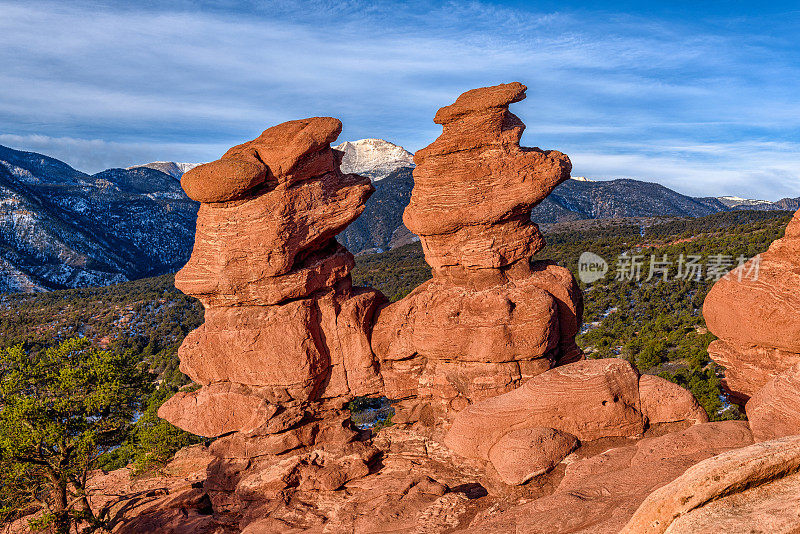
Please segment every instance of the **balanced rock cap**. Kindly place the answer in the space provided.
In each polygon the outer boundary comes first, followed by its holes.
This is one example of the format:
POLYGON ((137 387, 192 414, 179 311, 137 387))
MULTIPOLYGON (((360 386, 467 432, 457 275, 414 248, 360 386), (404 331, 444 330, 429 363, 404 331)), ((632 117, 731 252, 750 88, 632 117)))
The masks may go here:
POLYGON ((181 185, 188 196, 194 200, 205 203, 218 203, 244 198, 252 191, 266 182, 280 183, 296 181, 324 174, 337 169, 341 159, 330 148, 330 143, 336 140, 342 129, 342 123, 337 119, 330 117, 314 117, 282 123, 266 130, 256 139, 231 148, 218 160, 198 166, 183 175, 181 185))
POLYGON ((439 109, 433 121, 437 124, 446 124, 468 114, 494 108, 505 108, 509 105, 525 99, 527 87, 518 81, 494 86, 479 88, 468 91, 459 96, 454 104, 439 109))

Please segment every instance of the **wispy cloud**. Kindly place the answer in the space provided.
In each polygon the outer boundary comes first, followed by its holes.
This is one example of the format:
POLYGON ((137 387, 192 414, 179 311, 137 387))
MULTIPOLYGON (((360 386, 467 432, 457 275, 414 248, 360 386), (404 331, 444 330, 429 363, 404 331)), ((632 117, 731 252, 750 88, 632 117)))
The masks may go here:
POLYGON ((0 144, 45 154, 68 163, 78 170, 91 173, 110 168, 126 167, 145 162, 156 161, 201 162, 209 160, 208 154, 216 154, 215 158, 222 154, 228 147, 221 145, 207 145, 192 143, 127 143, 113 142, 97 139, 79 139, 67 137, 52 137, 44 135, 28 135, 0 134, 0 144))
POLYGON ((558 9, 538 10, 495 2, 366 2, 362 1, 198 2, 0 2, 0 127, 0 142, 48 153, 90 171, 132 163, 133 157, 205 160, 216 158, 221 150, 281 121, 312 115, 335 115, 346 124, 342 138, 383 137, 415 150, 429 143, 441 130, 431 122, 436 109, 470 88, 519 79, 529 86, 529 98, 513 110, 529 125, 524 140, 530 145, 562 149, 571 154, 578 175, 647 177, 695 194, 734 194, 776 198, 795 193, 800 166, 793 153, 766 144, 800 142, 800 108, 795 89, 800 79, 800 53, 794 43, 791 23, 798 15, 771 16, 769 26, 758 13, 738 17, 709 13, 691 17, 591 11, 560 3, 558 9))

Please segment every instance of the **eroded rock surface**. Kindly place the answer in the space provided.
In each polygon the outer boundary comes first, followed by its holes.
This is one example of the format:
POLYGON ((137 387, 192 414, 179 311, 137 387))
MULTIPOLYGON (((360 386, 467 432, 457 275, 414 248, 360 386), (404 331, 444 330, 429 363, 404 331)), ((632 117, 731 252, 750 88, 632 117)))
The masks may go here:
POLYGON ((469 403, 510 391, 528 379, 556 365, 583 358, 574 342, 582 317, 582 296, 570 271, 546 262, 531 263, 531 259, 545 244, 537 226, 530 222, 530 210, 570 175, 571 163, 563 153, 518 146, 524 125, 507 107, 525 98, 525 85, 514 83, 468 91, 436 114, 435 122, 443 126, 443 133, 434 143, 416 153, 412 199, 404 214, 405 225, 421 239, 426 259, 433 269, 433 278, 400 301, 380 310, 372 335, 373 348, 379 358, 387 395, 393 398, 412 399, 432 405, 436 414, 455 413, 469 403))
POLYGON ((775 376, 748 401, 745 407, 748 419, 754 435, 757 441, 765 441, 787 436, 800 435, 800 364, 775 376))
POLYGON ((800 486, 800 435, 766 442, 725 453, 690 467, 683 475, 651 494, 642 504, 620 534, 646 534, 702 532, 796 532, 800 527, 800 495, 797 491, 800 486))
POLYGON ((708 415, 689 391, 663 378, 653 375, 641 375, 638 385, 642 412, 650 424, 684 421, 691 421, 695 423, 705 423, 709 421, 708 415))
POLYGON ((245 415, 229 412, 238 402, 241 412, 274 411, 285 404, 377 392, 381 385, 368 339, 371 317, 383 297, 375 291, 352 288, 349 273, 354 264, 352 256, 332 238, 360 214, 372 189, 369 179, 339 172, 340 154, 329 147, 341 131, 341 123, 331 117, 291 121, 269 129, 256 139, 227 151, 221 160, 197 167, 184 175, 182 182, 189 195, 202 201, 192 258, 176 276, 176 287, 200 299, 206 308, 204 324, 188 336, 179 350, 182 371, 204 387, 198 392, 174 397, 160 409, 160 415, 188 431, 203 435, 219 435, 234 431, 251 431, 252 424, 245 415))
POLYGON ((678 477, 689 467, 716 454, 751 444, 752 437, 746 423, 738 422, 697 424, 685 430, 643 440, 631 445, 620 444, 603 452, 569 463, 557 488, 550 494, 528 502, 490 508, 476 515, 467 527, 457 532, 472 532, 552 534, 617 534, 638 507, 652 491, 678 477))
MULTIPOLYGON (((377 291, 352 286, 350 274, 354 257, 333 238, 360 214, 373 189, 368 178, 340 172, 341 153, 329 147, 341 130, 341 122, 328 116, 287 122, 269 129, 254 140, 230 149, 219 161, 197 167, 181 178, 188 195, 201 201, 194 249, 190 261, 176 276, 176 287, 200 299, 205 308, 205 323, 188 335, 179 351, 182 369, 201 389, 178 393, 161 407, 159 415, 189 432, 217 439, 208 447, 212 458, 201 486, 213 510, 216 523, 232 530, 266 531, 281 524, 278 511, 288 492, 328 493, 370 473, 378 452, 353 429, 344 403, 356 396, 380 393, 383 384, 369 342, 373 314, 384 299, 377 291)), ((317 524, 312 517, 296 521, 298 529, 317 524)))
POLYGON ((529 380, 517 389, 473 404, 457 414, 445 439, 445 444, 458 454, 466 457, 488 459, 489 450, 508 432, 522 428, 542 427, 555 429, 572 435, 583 441, 609 437, 642 436, 644 429, 644 419, 640 410, 638 386, 639 377, 637 372, 628 362, 618 359, 583 360, 547 371, 529 380))
POLYGON ((774 376, 800 362, 800 210, 786 228, 785 236, 771 244, 767 252, 733 271, 714 285, 705 300, 703 314, 710 331, 720 338, 709 347, 709 355, 726 369, 726 383, 731 390, 745 398, 752 396, 774 376))

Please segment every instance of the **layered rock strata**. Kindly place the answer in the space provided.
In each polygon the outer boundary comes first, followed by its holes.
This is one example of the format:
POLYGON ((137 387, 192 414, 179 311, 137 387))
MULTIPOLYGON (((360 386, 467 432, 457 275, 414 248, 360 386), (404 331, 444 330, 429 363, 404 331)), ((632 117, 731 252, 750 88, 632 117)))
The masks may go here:
POLYGON ((753 395, 775 376, 800 362, 800 211, 798 211, 786 229, 784 237, 774 242, 765 253, 736 269, 715 284, 705 300, 703 313, 710 331, 720 338, 709 346, 709 356, 726 369, 726 383, 728 388, 745 400, 753 395))
POLYGON ((252 432, 258 420, 264 425, 276 411, 275 407, 293 403, 378 392, 380 384, 367 337, 372 314, 382 298, 377 292, 352 287, 350 273, 355 260, 333 237, 359 215, 373 189, 368 179, 339 172, 340 154, 329 147, 342 129, 337 119, 320 117, 284 123, 267 130, 254 140, 231 149, 219 160, 193 168, 182 177, 182 185, 192 199, 201 200, 194 248, 190 261, 176 276, 176 287, 201 300, 205 308, 205 323, 187 337, 179 351, 182 371, 203 387, 198 391, 176 396, 163 406, 160 415, 191 432, 210 437, 234 431, 252 432))
POLYGON ((563 153, 518 146, 525 125, 507 107, 525 98, 525 86, 517 82, 465 92, 451 105, 440 109, 433 121, 443 126, 443 133, 435 142, 415 154, 414 191, 403 216, 406 226, 420 237, 427 262, 431 265, 434 277, 402 300, 380 310, 372 335, 372 346, 380 361, 387 397, 430 401, 435 413, 459 411, 471 402, 503 393, 558 364, 583 358, 574 341, 582 316, 582 296, 570 271, 546 262, 530 262, 545 243, 536 225, 530 222, 531 208, 541 202, 557 185, 567 179, 572 165, 563 153))
POLYGON ((678 478, 649 495, 619 534, 659 534, 667 532, 675 534, 694 534, 718 532, 795 533, 800 527, 800 436, 792 436, 727 452, 694 465, 678 478))
MULTIPOLYGON (((645 438, 637 443, 618 444, 578 458, 566 465, 563 476, 553 491, 546 495, 508 506, 499 511, 489 510, 477 514, 459 533, 489 532, 500 534, 517 534, 522 532, 534 534, 617 534, 626 524, 637 509, 653 491, 679 477, 691 466, 718 454, 752 444, 752 437, 746 423, 739 420, 695 425, 683 430, 656 437, 645 438)), ((719 532, 743 532, 748 530, 720 531, 719 532)))
POLYGON ((198 215, 196 239, 191 259, 176 276, 176 287, 201 300, 205 308, 205 323, 187 336, 180 349, 181 370, 202 387, 197 390, 178 393, 161 407, 159 415, 186 431, 216 439, 209 449, 215 459, 204 485, 217 513, 228 514, 246 507, 249 501, 269 501, 268 491, 253 499, 260 480, 282 465, 279 480, 330 489, 369 472, 368 464, 374 460, 374 449, 359 440, 342 405, 354 396, 379 393, 382 385, 368 339, 374 309, 384 300, 378 291, 352 287, 350 274, 355 258, 333 238, 364 211, 364 203, 373 190, 369 179, 339 171, 342 154, 329 146, 341 132, 341 123, 334 118, 319 117, 284 123, 264 131, 257 139, 230 149, 220 160, 196 167, 182 176, 182 185, 190 197, 202 202, 198 215))
POLYGON ((798 211, 787 226, 784 237, 773 242, 767 251, 731 273, 713 286, 705 302, 703 312, 710 331, 721 338, 709 346, 709 355, 725 368, 726 382, 735 395, 746 401, 745 407, 756 441, 762 441, 800 434, 800 211, 798 211))
POLYGON ((538 375, 513 391, 474 403, 457 414, 443 441, 454 452, 466 458, 489 461, 506 483, 523 483, 531 478, 530 473, 541 474, 552 468, 567 456, 578 444, 609 438, 640 438, 648 426, 666 423, 696 424, 708 422, 708 418, 691 393, 658 377, 641 376, 626 360, 613 359, 585 360, 561 366, 538 375), (526 448, 529 452, 522 454, 518 451, 526 448))

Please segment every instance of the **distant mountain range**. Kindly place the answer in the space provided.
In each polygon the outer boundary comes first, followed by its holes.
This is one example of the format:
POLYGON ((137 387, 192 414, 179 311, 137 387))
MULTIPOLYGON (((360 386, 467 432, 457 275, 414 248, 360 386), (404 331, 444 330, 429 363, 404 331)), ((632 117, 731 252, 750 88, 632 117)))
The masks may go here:
MULTIPOLYGON (((177 180, 196 163, 155 162, 122 169, 111 169, 89 176, 52 157, 0 147, 0 291, 33 291, 103 285, 174 271, 187 261, 192 248, 197 204, 186 197, 177 180)), ((774 202, 727 197, 688 197, 658 184, 628 179, 593 181, 580 178, 566 181, 532 211, 532 221, 547 224, 587 219, 672 216, 697 217, 725 211, 745 209, 770 210, 800 210, 800 198, 774 202)), ((381 140, 370 139, 337 145, 344 153, 343 169, 372 177, 376 190, 369 200, 362 215, 337 238, 354 253, 380 252, 405 244, 417 239, 402 225, 402 214, 413 190, 412 155, 401 147, 381 140)))
POLYGON ((35 153, 18 151, 0 145, 0 291, 32 291, 102 285, 174 271, 189 259, 198 204, 187 198, 173 176, 151 168, 111 169, 92 175, 81 172, 58 160, 35 153))
POLYGON ((157 161, 149 163, 130 167, 125 170, 130 170, 138 168, 148 168, 158 170, 171 176, 176 179, 180 179, 184 173, 201 164, 199 163, 178 163, 170 161, 157 161))

